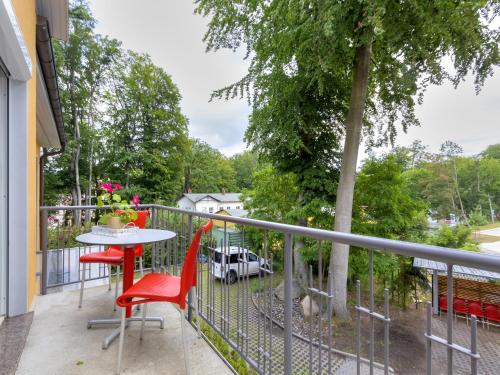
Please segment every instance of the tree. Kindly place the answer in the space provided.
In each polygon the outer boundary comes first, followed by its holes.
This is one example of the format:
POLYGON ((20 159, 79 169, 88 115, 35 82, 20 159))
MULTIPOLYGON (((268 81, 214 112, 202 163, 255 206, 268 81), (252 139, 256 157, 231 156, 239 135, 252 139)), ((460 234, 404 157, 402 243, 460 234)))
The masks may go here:
POLYGON ((143 201, 173 203, 182 190, 182 183, 185 155, 188 150, 187 118, 182 114, 180 107, 181 96, 171 77, 162 68, 155 66, 147 55, 141 55, 130 51, 125 54, 115 68, 107 95, 108 120, 104 125, 103 130, 106 154, 100 162, 102 176, 117 180, 125 179, 125 186, 140 195, 143 201))
POLYGON ((238 154, 233 155, 230 159, 235 175, 235 181, 238 192, 244 189, 248 189, 252 188, 252 176, 257 166, 257 155, 250 151, 245 151, 238 154))
POLYGON ((221 153, 206 143, 198 139, 190 139, 190 151, 187 158, 184 176, 184 192, 201 193, 212 193, 233 192, 237 190, 235 177, 235 173, 232 163, 221 153))
MULTIPOLYGON (((55 190, 64 191, 67 187, 71 187, 72 205, 82 205, 82 188, 88 187, 90 183, 84 176, 91 168, 89 161, 93 159, 90 155, 91 145, 96 136, 97 130, 94 121, 99 118, 100 112, 97 103, 109 72, 119 51, 119 43, 115 40, 94 34, 95 21, 84 1, 76 1, 70 9, 70 35, 67 43, 54 41, 54 49, 59 80, 62 106, 65 118, 65 131, 70 140, 67 145, 67 152, 59 157, 52 159, 47 169, 48 175, 52 173, 56 174, 57 178, 48 177, 47 195, 55 190)), ((79 225, 80 220, 76 219, 76 224, 79 225)), ((51 199, 57 199, 53 194, 51 199)), ((76 217, 80 216, 77 210, 76 217)))
MULTIPOLYGON (((352 206, 357 158, 363 125, 367 135, 374 138, 378 129, 383 141, 393 141, 396 134, 396 125, 399 121, 404 129, 418 123, 414 111, 416 95, 420 101, 425 88, 430 84, 439 84, 448 79, 456 85, 471 72, 475 75, 476 89, 480 88, 487 76, 491 74, 491 66, 499 63, 498 34, 490 22, 498 12, 497 3, 480 1, 458 2, 439 1, 435 2, 419 1, 408 2, 364 1, 354 0, 341 2, 325 1, 251 1, 229 2, 221 0, 198 0, 197 12, 211 18, 205 39, 208 49, 230 48, 235 49, 245 44, 251 61, 248 74, 240 81, 225 89, 226 97, 247 93, 254 100, 263 93, 258 86, 274 73, 296 78, 299 74, 320 97, 325 91, 334 94, 328 102, 338 115, 330 120, 331 127, 340 129, 345 135, 341 172, 336 198, 335 230, 349 233, 351 228, 352 206), (441 63, 442 59, 452 57, 455 72, 449 73, 441 63)), ((329 259, 333 276, 334 310, 339 317, 347 317, 346 288, 349 246, 336 243, 329 259)), ((276 80, 276 85, 281 85, 283 80, 276 80)))
POLYGON ((497 144, 489 145, 485 151, 483 151, 482 156, 487 158, 491 158, 495 159, 500 160, 500 143, 497 144))

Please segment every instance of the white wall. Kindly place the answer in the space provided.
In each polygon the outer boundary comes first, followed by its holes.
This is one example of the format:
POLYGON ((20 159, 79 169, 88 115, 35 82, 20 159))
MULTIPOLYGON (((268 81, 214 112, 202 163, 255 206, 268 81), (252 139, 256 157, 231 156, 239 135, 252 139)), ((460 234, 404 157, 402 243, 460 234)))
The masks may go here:
POLYGON ((242 202, 220 202, 210 198, 196 202, 196 211, 203 212, 211 212, 210 209, 211 208, 213 214, 221 209, 236 209, 238 206, 240 209, 244 207, 243 206, 242 202))
POLYGON ((182 197, 178 202, 178 204, 179 208, 189 210, 195 211, 195 205, 192 201, 185 197, 182 197))

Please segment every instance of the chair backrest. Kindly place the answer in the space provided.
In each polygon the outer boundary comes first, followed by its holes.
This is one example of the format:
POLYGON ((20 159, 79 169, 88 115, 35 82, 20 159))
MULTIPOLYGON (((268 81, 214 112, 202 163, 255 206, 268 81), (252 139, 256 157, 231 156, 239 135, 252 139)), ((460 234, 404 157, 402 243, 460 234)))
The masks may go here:
POLYGON ((207 233, 212 227, 213 223, 210 221, 204 226, 199 228, 196 232, 192 240, 186 255, 183 267, 181 273, 181 283, 180 294, 179 307, 183 310, 185 307, 185 301, 186 295, 192 287, 196 285, 196 273, 197 255, 200 244, 201 237, 203 233, 207 233))
POLYGON ((149 211, 147 210, 143 210, 141 211, 137 211, 137 219, 133 220, 132 222, 138 227, 142 229, 145 228, 148 216, 149 216, 149 211))
POLYGON ((476 301, 469 301, 469 313, 478 317, 482 317, 483 316, 480 302, 476 301))
POLYGON ((499 321, 500 317, 500 309, 498 306, 491 304, 485 304, 485 312, 486 318, 490 320, 494 320, 499 321))
POLYGON ((447 297, 444 295, 440 295, 439 298, 439 307, 443 308, 447 308, 447 297))

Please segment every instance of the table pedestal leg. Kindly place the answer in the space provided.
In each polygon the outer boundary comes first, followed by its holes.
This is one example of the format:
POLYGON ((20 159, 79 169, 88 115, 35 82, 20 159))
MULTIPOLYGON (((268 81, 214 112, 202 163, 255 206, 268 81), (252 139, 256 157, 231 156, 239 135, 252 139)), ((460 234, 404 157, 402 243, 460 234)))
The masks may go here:
MULTIPOLYGON (((130 247, 124 247, 124 252, 123 275, 123 281, 122 279, 123 293, 127 290, 133 285, 134 277, 134 265, 135 261, 134 246, 130 247)), ((131 317, 132 313, 131 307, 127 307, 126 313, 126 317, 129 318, 131 317)))

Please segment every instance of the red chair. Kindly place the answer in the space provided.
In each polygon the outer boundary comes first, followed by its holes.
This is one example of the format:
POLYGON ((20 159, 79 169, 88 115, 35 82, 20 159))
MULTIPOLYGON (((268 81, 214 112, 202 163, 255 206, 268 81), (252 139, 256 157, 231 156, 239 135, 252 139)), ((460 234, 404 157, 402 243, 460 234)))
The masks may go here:
POLYGON ((448 309, 447 304, 447 296, 443 295, 439 295, 439 300, 438 305, 439 309, 439 313, 443 312, 447 312, 448 309))
POLYGON ((472 316, 473 315, 477 317, 482 323, 484 329, 484 318, 481 303, 477 301, 469 301, 468 309, 469 313, 469 320, 472 316))
MULTIPOLYGON (((115 286, 115 302, 118 295, 118 291, 120 268, 123 262, 123 251, 120 247, 114 246, 109 246, 105 251, 86 254, 80 256, 80 261, 83 265, 79 304, 78 308, 82 307, 84 285, 85 281, 86 264, 97 263, 103 263, 108 265, 109 285, 107 290, 111 290, 111 266, 116 266, 117 268, 115 286)), ((139 228, 145 228, 148 216, 149 216, 149 211, 146 210, 137 212, 138 218, 132 221, 139 228)), ((143 250, 142 245, 136 245, 134 248, 134 255, 139 258, 139 263, 141 274, 141 278, 144 274, 143 267, 143 250)), ((114 309, 116 312, 116 301, 115 303, 114 309)))
POLYGON ((497 325, 499 324, 490 323, 491 320, 491 322, 500 323, 500 310, 499 306, 491 304, 484 304, 485 315, 488 326, 488 329, 490 324, 497 325))
POLYGON ((208 222, 205 226, 199 228, 196 233, 188 249, 180 277, 166 274, 152 273, 145 276, 127 290, 117 299, 117 303, 122 309, 120 339, 118 353, 117 374, 121 373, 121 364, 126 321, 126 308, 138 304, 144 304, 141 327, 140 338, 142 341, 148 303, 157 302, 167 302, 177 304, 179 307, 181 315, 181 327, 184 351, 184 356, 187 375, 190 373, 188 352, 185 334, 185 319, 186 297, 193 287, 195 295, 194 297, 198 337, 200 337, 198 312, 198 307, 196 291, 196 273, 197 255, 202 234, 208 232, 212 226, 212 222, 208 222))
POLYGON ((453 311, 456 319, 459 315, 465 316, 465 317, 467 321, 468 313, 467 305, 465 300, 461 298, 455 297, 453 301, 453 311))

